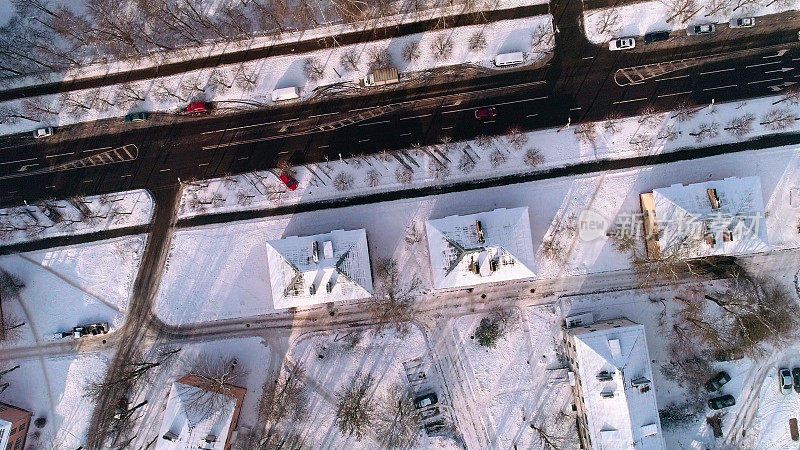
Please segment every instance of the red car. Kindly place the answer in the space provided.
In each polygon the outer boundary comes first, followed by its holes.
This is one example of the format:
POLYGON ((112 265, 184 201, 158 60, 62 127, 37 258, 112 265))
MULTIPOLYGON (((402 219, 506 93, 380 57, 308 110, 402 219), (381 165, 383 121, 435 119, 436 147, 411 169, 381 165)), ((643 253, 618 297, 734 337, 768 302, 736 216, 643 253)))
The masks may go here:
POLYGON ((289 190, 293 191, 297 189, 298 184, 294 177, 285 171, 280 174, 279 178, 289 190))
POLYGON ((207 102, 195 102, 188 105, 187 110, 188 113, 193 113, 206 112, 211 109, 211 103, 207 102))
POLYGON ((493 106, 488 108, 482 108, 475 111, 475 118, 482 121, 485 120, 493 119, 497 117, 497 110, 493 106))

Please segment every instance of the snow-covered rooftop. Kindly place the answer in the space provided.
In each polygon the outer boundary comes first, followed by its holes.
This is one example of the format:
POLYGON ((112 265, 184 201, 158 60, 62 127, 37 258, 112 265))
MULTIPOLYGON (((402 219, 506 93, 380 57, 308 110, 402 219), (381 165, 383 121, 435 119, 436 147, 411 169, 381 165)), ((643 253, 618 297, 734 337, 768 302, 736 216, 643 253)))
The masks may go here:
POLYGON ((685 185, 677 184, 664 188, 654 189, 653 196, 658 233, 658 242, 662 256, 683 246, 686 250, 685 257, 749 253, 768 249, 767 227, 764 218, 764 208, 760 177, 751 177, 739 178, 731 177, 721 180, 685 185))
POLYGON ((578 373, 585 410, 588 429, 593 448, 602 449, 665 449, 658 411, 649 354, 643 326, 624 318, 566 329, 575 347, 575 366, 578 373))
POLYGON ((534 254, 530 228, 530 221, 527 207, 508 209, 497 209, 492 211, 462 216, 455 215, 425 222, 434 284, 436 288, 450 288, 533 277, 535 273, 529 268, 534 266, 534 254))
POLYGON ((156 443, 156 450, 202 449, 211 450, 223 450, 236 424, 246 389, 230 385, 228 393, 216 393, 203 389, 200 376, 190 374, 174 382, 171 388, 160 431, 156 443))
POLYGON ((276 309, 312 305, 336 301, 362 299, 372 296, 373 287, 366 233, 364 229, 347 231, 337 230, 328 233, 311 236, 285 238, 267 243, 267 253, 273 304, 276 309))

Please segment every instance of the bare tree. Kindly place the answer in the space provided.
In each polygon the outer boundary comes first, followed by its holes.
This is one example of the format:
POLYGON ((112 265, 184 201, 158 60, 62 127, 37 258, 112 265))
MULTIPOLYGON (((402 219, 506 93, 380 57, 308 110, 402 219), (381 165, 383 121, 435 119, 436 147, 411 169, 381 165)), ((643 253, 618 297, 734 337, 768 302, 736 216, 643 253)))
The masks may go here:
POLYGON ((675 124, 669 124, 658 131, 657 138, 660 140, 664 140, 668 142, 672 142, 678 139, 682 133, 675 124))
POLYGON ((473 156, 469 154, 469 153, 465 147, 462 153, 459 160, 458 165, 460 171, 464 173, 469 173, 473 171, 476 165, 476 162, 473 156))
POLYGON ((752 133, 755 120, 755 116, 751 113, 745 113, 744 115, 733 118, 728 122, 724 130, 729 132, 733 136, 741 138, 746 136, 752 133))
POLYGON ((190 373, 198 378, 198 386, 179 384, 178 389, 182 399, 184 408, 191 412, 190 416, 202 420, 221 408, 232 397, 235 386, 243 380, 243 374, 235 358, 223 358, 213 359, 203 354, 195 363, 190 373))
POLYGON ((797 119, 790 109, 783 108, 771 108, 764 116, 760 124, 770 130, 781 130, 791 127, 797 119))
POLYGON ((633 150, 640 154, 646 154, 652 149, 654 144, 654 140, 652 136, 648 134, 644 133, 638 133, 633 135, 629 141, 629 144, 632 146, 633 150))
POLYGON ((346 72, 355 72, 359 70, 358 66, 360 59, 360 52, 354 47, 350 47, 341 53, 340 58, 340 64, 346 72))
POLYGON ((393 65, 391 54, 387 48, 378 49, 373 47, 368 53, 369 59, 369 65, 371 70, 375 70, 386 69, 392 67, 393 65))
POLYGON ((324 67, 320 61, 317 57, 306 57, 303 63, 303 74, 308 80, 313 82, 318 81, 324 77, 324 67))
POLYGON ((491 164, 493 168, 497 168, 505 164, 507 160, 507 156, 505 152, 501 152, 499 149, 495 149, 495 151, 491 153, 489 159, 491 164))
POLYGON ((405 167, 398 167, 395 172, 395 177, 397 181, 402 184, 408 184, 412 182, 413 174, 412 169, 405 167))
POLYGON ((153 94, 158 101, 163 102, 168 102, 174 99, 180 102, 186 102, 188 99, 182 96, 178 93, 173 90, 173 88, 168 85, 165 80, 160 80, 155 84, 155 88, 153 94))
POLYGON ((710 0, 706 7, 706 13, 703 17, 709 17, 715 15, 719 13, 726 13, 731 8, 732 4, 732 0, 710 0))
POLYGON ((734 0, 734 5, 730 12, 736 12, 741 9, 744 14, 748 14, 760 6, 760 0, 734 0))
POLYGON ((800 102, 800 84, 794 84, 783 91, 780 99, 776 100, 771 104, 776 105, 785 102, 789 103, 790 105, 797 106, 800 102))
POLYGON ((258 85, 259 75, 255 68, 250 65, 242 65, 237 72, 234 78, 235 84, 241 89, 247 92, 253 91, 256 87, 258 85))
POLYGON ((541 153, 539 149, 535 148, 531 148, 526 151, 524 158, 524 163, 529 167, 535 168, 541 165, 544 161, 544 157, 541 153))
POLYGON ((370 187, 377 187, 380 183, 380 174, 376 169, 371 169, 366 173, 365 178, 366 184, 370 187))
POLYGON ((621 125, 622 115, 615 111, 610 111, 606 116, 603 126, 604 130, 612 135, 615 134, 621 130, 621 125))
POLYGON ((376 266, 376 282, 374 299, 370 304, 369 311, 375 324, 374 329, 378 333, 389 326, 402 335, 408 334, 410 323, 414 316, 414 296, 421 286, 421 282, 418 277, 414 276, 409 284, 405 286, 400 277, 400 272, 395 261, 391 259, 381 259, 376 266))
POLYGON ((517 150, 521 150, 528 142, 528 135, 519 127, 514 126, 508 129, 506 133, 507 138, 511 147, 517 150))
POLYGON ((30 118, 32 120, 40 122, 45 121, 58 115, 60 111, 57 107, 50 105, 52 104, 41 97, 25 98, 21 104, 22 113, 26 118, 30 118))
POLYGON ((620 30, 620 18, 617 9, 612 7, 604 9, 599 13, 595 28, 596 34, 614 34, 620 30))
MULTIPOLYGON (((493 140, 494 139, 490 136, 485 134, 480 134, 475 137, 474 141, 476 145, 480 148, 486 148, 492 144, 493 140)), ((511 132, 511 130, 509 130, 509 135, 511 132)))
POLYGON ((574 133, 578 140, 584 144, 593 145, 598 137, 596 125, 594 122, 584 122, 577 125, 574 129, 574 133))
POLYGON ((546 52, 552 50, 554 39, 554 32, 553 27, 549 24, 540 24, 531 32, 530 39, 530 45, 533 50, 539 52, 546 52))
POLYGON ((333 184, 336 189, 340 191, 351 190, 354 186, 354 178, 350 173, 346 172, 340 172, 335 176, 333 180, 333 184))
POLYGON ((421 55, 421 52, 419 48, 419 41, 411 41, 406 43, 403 47, 401 55, 404 60, 409 63, 413 62, 419 59, 421 55))
POLYGON ((649 105, 642 108, 639 112, 638 123, 650 128, 654 128, 660 125, 662 121, 662 115, 654 105, 649 105))
POLYGON ((665 3, 670 10, 672 15, 666 19, 666 23, 670 23, 677 19, 681 23, 685 23, 700 11, 702 9, 697 7, 696 0, 665 0, 665 3))
POLYGON ((18 298, 20 293, 26 286, 24 281, 16 275, 10 273, 1 268, 0 269, 0 297, 7 298, 18 298))
POLYGON ((374 382, 371 375, 357 374, 336 393, 337 402, 336 409, 337 426, 343 435, 354 436, 358 442, 364 437, 366 433, 373 425, 375 407, 371 397, 371 392, 374 382))
POLYGON ((419 431, 421 427, 421 420, 418 411, 413 402, 413 393, 401 384, 394 384, 382 398, 380 405, 374 419, 374 426, 378 440, 384 448, 414 448, 419 438, 419 431))
POLYGON ((441 161, 435 157, 431 156, 429 160, 427 165, 427 169, 428 175, 432 177, 436 180, 440 181, 444 180, 450 176, 450 169, 447 161, 441 161))
POLYGON ((439 34, 433 41, 431 44, 431 51, 433 56, 435 60, 440 61, 447 59, 451 56, 454 48, 454 44, 450 38, 444 34, 439 34))
POLYGON ((301 363, 287 363, 276 380, 268 379, 264 384, 262 401, 259 410, 259 422, 268 423, 268 435, 274 426, 281 424, 286 425, 296 424, 306 419, 309 413, 309 403, 306 385, 303 379, 305 375, 305 370, 301 363))
POLYGON ((691 101, 687 100, 680 103, 670 118, 675 119, 679 122, 685 122, 689 120, 695 116, 703 107, 699 107, 691 101))
POLYGON ((717 137, 719 134, 719 124, 714 121, 709 122, 704 122, 698 125, 694 131, 689 133, 689 135, 695 138, 696 142, 700 142, 717 137))
POLYGON ((118 86, 117 91, 117 101, 126 106, 130 106, 136 104, 146 101, 146 95, 143 88, 134 83, 125 83, 118 86))
POLYGON ((486 49, 487 45, 487 41, 483 30, 478 30, 472 34, 469 38, 468 43, 468 47, 471 51, 476 52, 480 52, 486 49))

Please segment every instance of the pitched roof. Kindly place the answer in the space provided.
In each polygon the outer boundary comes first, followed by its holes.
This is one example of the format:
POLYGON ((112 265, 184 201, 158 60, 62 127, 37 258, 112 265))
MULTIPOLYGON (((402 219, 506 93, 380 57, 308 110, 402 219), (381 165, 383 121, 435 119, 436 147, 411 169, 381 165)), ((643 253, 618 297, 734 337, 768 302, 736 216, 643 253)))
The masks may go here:
POLYGON ((302 306, 345 300, 363 299, 372 296, 373 288, 366 234, 364 229, 350 231, 336 230, 329 233, 302 237, 290 237, 266 243, 273 303, 276 309, 302 306))
POLYGON ((767 227, 764 218, 764 208, 761 186, 759 177, 731 178, 686 185, 678 184, 654 190, 655 214, 658 227, 658 241, 661 253, 666 256, 671 252, 683 250, 682 257, 694 257, 715 255, 751 253, 768 249, 767 227))
POLYGON ((649 354, 643 326, 624 318, 567 329, 568 333, 574 337, 577 371, 586 412, 587 424, 593 447, 599 449, 665 449, 658 411, 649 354))
POLYGON ((450 288, 533 277, 534 255, 530 229, 530 221, 527 207, 522 208, 502 209, 462 216, 457 215, 426 221, 426 227, 433 280, 436 288, 450 288))

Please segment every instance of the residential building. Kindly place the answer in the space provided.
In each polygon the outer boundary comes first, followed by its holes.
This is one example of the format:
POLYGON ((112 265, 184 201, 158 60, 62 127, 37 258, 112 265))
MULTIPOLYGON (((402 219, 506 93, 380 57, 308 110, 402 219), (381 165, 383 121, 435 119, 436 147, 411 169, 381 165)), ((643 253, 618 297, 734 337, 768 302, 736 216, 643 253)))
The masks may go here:
POLYGON ((649 193, 640 194, 640 201, 643 214, 647 256, 651 259, 660 259, 674 254, 682 259, 705 256, 742 254, 763 251, 769 249, 760 179, 756 177, 735 178, 731 177, 722 180, 710 181, 686 185, 676 184, 669 187, 656 189, 649 193))
POLYGON ((171 388, 155 449, 160 450, 177 450, 190 449, 213 450, 229 450, 235 440, 240 411, 246 392, 245 388, 226 384, 223 391, 212 390, 205 379, 195 374, 189 374, 174 382, 171 388))
POLYGON ((27 435, 32 415, 31 412, 0 402, 0 450, 13 450, 24 449, 27 435))
POLYGON ((338 301, 361 299, 371 297, 373 292, 373 286, 366 233, 364 229, 348 231, 337 230, 324 234, 300 237, 291 237, 267 242, 267 256, 273 304, 276 309, 306 306, 338 301))
POLYGON ((564 342, 578 418, 579 436, 584 448, 610 450, 634 449, 641 450, 664 450, 665 446, 659 417, 650 359, 643 326, 624 318, 594 323, 589 320, 572 321, 568 318, 567 323, 584 323, 564 329, 564 342))
POLYGON ((434 287, 440 289, 463 287, 493 282, 501 282, 534 277, 534 251, 530 228, 530 220, 527 207, 508 209, 497 209, 492 211, 462 216, 457 215, 426 221, 426 228, 434 287))

